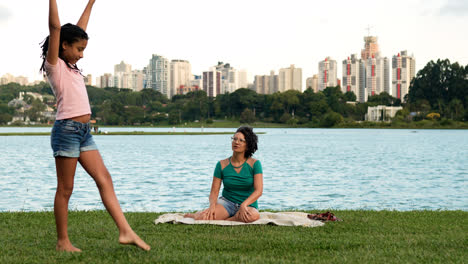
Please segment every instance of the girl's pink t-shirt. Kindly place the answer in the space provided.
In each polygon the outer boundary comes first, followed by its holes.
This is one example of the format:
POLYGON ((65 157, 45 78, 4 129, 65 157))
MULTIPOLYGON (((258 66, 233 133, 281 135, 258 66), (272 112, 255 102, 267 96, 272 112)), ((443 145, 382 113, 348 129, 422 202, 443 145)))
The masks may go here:
POLYGON ((52 65, 45 60, 45 68, 48 79, 56 98, 57 104, 56 120, 60 120, 67 119, 88 114, 91 114, 91 110, 87 92, 83 77, 78 70, 70 69, 62 59, 58 58, 58 61, 56 65, 52 65))

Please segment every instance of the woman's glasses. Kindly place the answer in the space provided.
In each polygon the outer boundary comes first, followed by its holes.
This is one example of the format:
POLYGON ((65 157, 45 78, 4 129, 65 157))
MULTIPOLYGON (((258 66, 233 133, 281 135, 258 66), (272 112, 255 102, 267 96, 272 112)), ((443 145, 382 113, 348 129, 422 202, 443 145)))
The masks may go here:
POLYGON ((232 142, 246 143, 245 142, 247 141, 245 139, 241 139, 236 137, 231 137, 232 142))

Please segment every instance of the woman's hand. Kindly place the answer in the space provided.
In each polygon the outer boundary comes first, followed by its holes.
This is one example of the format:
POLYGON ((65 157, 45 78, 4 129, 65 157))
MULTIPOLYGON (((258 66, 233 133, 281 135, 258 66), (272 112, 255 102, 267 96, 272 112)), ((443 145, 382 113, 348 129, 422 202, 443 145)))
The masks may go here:
POLYGON ((216 204, 210 204, 210 207, 208 209, 207 208, 203 214, 203 220, 215 220, 216 214, 215 215, 216 208, 216 204))
POLYGON ((250 222, 251 214, 246 205, 241 205, 237 213, 238 215, 238 219, 242 221, 243 222, 250 222))

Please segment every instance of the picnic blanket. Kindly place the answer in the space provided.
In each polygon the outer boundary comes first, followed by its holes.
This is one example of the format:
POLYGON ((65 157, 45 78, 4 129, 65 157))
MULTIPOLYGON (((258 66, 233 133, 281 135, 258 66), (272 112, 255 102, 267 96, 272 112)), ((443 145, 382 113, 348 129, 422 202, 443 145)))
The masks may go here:
POLYGON ((263 225, 267 224, 281 226, 292 226, 315 227, 322 226, 325 224, 317 220, 313 220, 308 218, 307 213, 299 212, 282 212, 278 213, 266 212, 260 212, 260 219, 254 222, 248 223, 239 222, 235 221, 217 220, 196 220, 192 218, 184 218, 184 213, 172 213, 164 214, 158 217, 154 222, 156 224, 164 223, 181 224, 208 224, 228 226, 249 225, 263 225))

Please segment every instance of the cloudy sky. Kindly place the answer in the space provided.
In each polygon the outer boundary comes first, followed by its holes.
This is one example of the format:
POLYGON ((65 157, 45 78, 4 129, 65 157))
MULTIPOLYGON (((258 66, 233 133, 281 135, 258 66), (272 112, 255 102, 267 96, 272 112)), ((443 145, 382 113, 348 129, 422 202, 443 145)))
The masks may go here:
MULTIPOLYGON (((339 62, 338 77, 341 78, 341 61, 352 54, 359 54, 364 45, 363 37, 369 33, 377 37, 382 55, 390 58, 403 49, 416 57, 418 71, 429 61, 446 58, 464 65, 468 65, 468 0, 353 0, 318 1, 312 0, 239 0, 235 1, 217 0, 173 0, 169 1, 147 0, 97 0, 88 27, 90 38, 84 57, 78 64, 85 74, 92 74, 93 78, 104 73, 113 73, 113 66, 123 60, 135 69, 141 69, 146 66, 152 54, 162 55, 169 59, 184 59, 190 61, 194 74, 199 74, 219 61, 228 62, 237 69, 246 69, 251 76, 269 74, 270 70, 288 67, 291 63, 303 69, 304 79, 318 73, 318 62, 329 56, 339 62)), ((38 71, 41 64, 39 43, 48 35, 48 0, 1 0, 0 5, 0 76, 6 73, 27 76, 31 80, 40 78, 38 71)), ((87 2, 86 0, 58 0, 59 13, 62 24, 69 22, 76 23, 87 2)))

